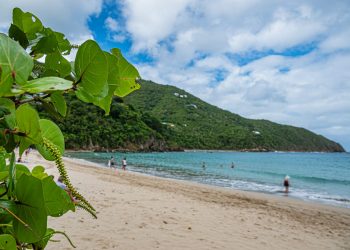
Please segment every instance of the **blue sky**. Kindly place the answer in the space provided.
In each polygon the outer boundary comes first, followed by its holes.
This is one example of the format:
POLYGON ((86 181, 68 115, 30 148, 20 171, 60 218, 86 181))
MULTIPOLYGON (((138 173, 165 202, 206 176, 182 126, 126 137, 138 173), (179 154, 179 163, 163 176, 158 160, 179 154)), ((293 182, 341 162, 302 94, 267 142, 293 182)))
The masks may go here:
POLYGON ((350 42, 350 1, 302 0, 287 1, 267 0, 109 0, 54 0, 49 3, 44 0, 21 1, 17 0, 2 0, 0 11, 0 32, 6 32, 11 19, 11 9, 16 6, 36 14, 43 20, 44 24, 66 34, 72 42, 78 44, 87 39, 95 39, 105 51, 118 46, 127 58, 136 65, 144 79, 149 79, 159 83, 178 86, 210 103, 248 118, 265 119, 280 123, 303 127, 341 143, 349 152, 350 148, 350 42))

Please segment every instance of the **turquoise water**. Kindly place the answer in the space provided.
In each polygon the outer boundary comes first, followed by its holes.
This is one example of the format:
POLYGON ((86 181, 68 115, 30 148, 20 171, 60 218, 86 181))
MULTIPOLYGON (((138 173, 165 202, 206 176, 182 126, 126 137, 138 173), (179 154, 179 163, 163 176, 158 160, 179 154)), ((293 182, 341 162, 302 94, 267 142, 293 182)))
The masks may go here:
POLYGON ((278 153, 220 152, 176 152, 154 153, 85 153, 68 153, 68 156, 79 158, 98 163, 106 168, 108 159, 113 155, 116 159, 119 169, 122 157, 127 157, 128 170, 163 177, 185 180, 234 189, 271 193, 277 195, 283 195, 283 180, 286 175, 290 176, 291 187, 289 196, 306 200, 310 200, 350 208, 350 153, 278 153), (233 161, 235 168, 230 168, 233 161), (205 170, 202 166, 205 161, 205 170))

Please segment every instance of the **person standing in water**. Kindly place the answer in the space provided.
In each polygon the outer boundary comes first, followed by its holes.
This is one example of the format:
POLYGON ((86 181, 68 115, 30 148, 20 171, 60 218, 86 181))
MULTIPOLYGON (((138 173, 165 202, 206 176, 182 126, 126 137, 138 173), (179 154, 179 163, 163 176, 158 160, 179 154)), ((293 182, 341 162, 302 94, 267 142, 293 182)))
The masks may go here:
POLYGON ((126 163, 126 159, 124 156, 124 159, 122 161, 122 169, 125 170, 126 170, 127 162, 126 163))
POLYGON ((231 168, 233 169, 235 166, 233 162, 232 161, 231 168))
POLYGON ((289 178, 291 178, 287 175, 284 179, 284 181, 285 193, 288 193, 289 191, 289 185, 290 187, 289 178))
POLYGON ((112 168, 116 167, 116 165, 115 160, 113 156, 111 156, 110 163, 110 167, 112 168))

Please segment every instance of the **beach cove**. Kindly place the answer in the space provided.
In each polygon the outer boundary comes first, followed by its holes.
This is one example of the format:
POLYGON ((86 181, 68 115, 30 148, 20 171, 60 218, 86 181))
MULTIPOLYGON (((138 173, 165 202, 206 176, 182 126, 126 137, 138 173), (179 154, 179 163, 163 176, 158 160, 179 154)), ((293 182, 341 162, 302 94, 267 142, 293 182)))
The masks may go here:
MULTIPOLYGON (((49 226, 57 230, 66 232, 78 249, 264 249, 350 249, 350 210, 346 208, 341 208, 297 200, 287 197, 278 197, 260 193, 236 191, 183 181, 166 179, 124 171, 100 168, 97 164, 75 159, 63 158, 72 182, 78 189, 96 208, 98 219, 94 220, 90 215, 79 209, 76 213, 69 212, 62 218, 49 218, 49 226)), ((57 179, 58 172, 53 163, 44 160, 36 153, 32 153, 27 160, 30 167, 39 164, 46 166, 48 174, 54 174, 57 179)), ((73 249, 63 236, 58 235, 53 238, 61 242, 51 242, 46 249, 73 249)))

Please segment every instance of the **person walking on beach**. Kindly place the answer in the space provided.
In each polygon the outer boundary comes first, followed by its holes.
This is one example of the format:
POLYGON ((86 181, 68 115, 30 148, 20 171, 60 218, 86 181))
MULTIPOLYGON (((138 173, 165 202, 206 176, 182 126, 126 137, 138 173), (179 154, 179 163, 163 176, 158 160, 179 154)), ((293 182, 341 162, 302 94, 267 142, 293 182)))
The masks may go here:
POLYGON ((124 159, 122 161, 122 169, 125 170, 126 170, 127 162, 126 163, 126 159, 124 156, 124 159))
POLYGON ((285 193, 288 193, 289 191, 289 185, 290 187, 289 178, 291 178, 287 175, 284 179, 284 181, 285 193))

